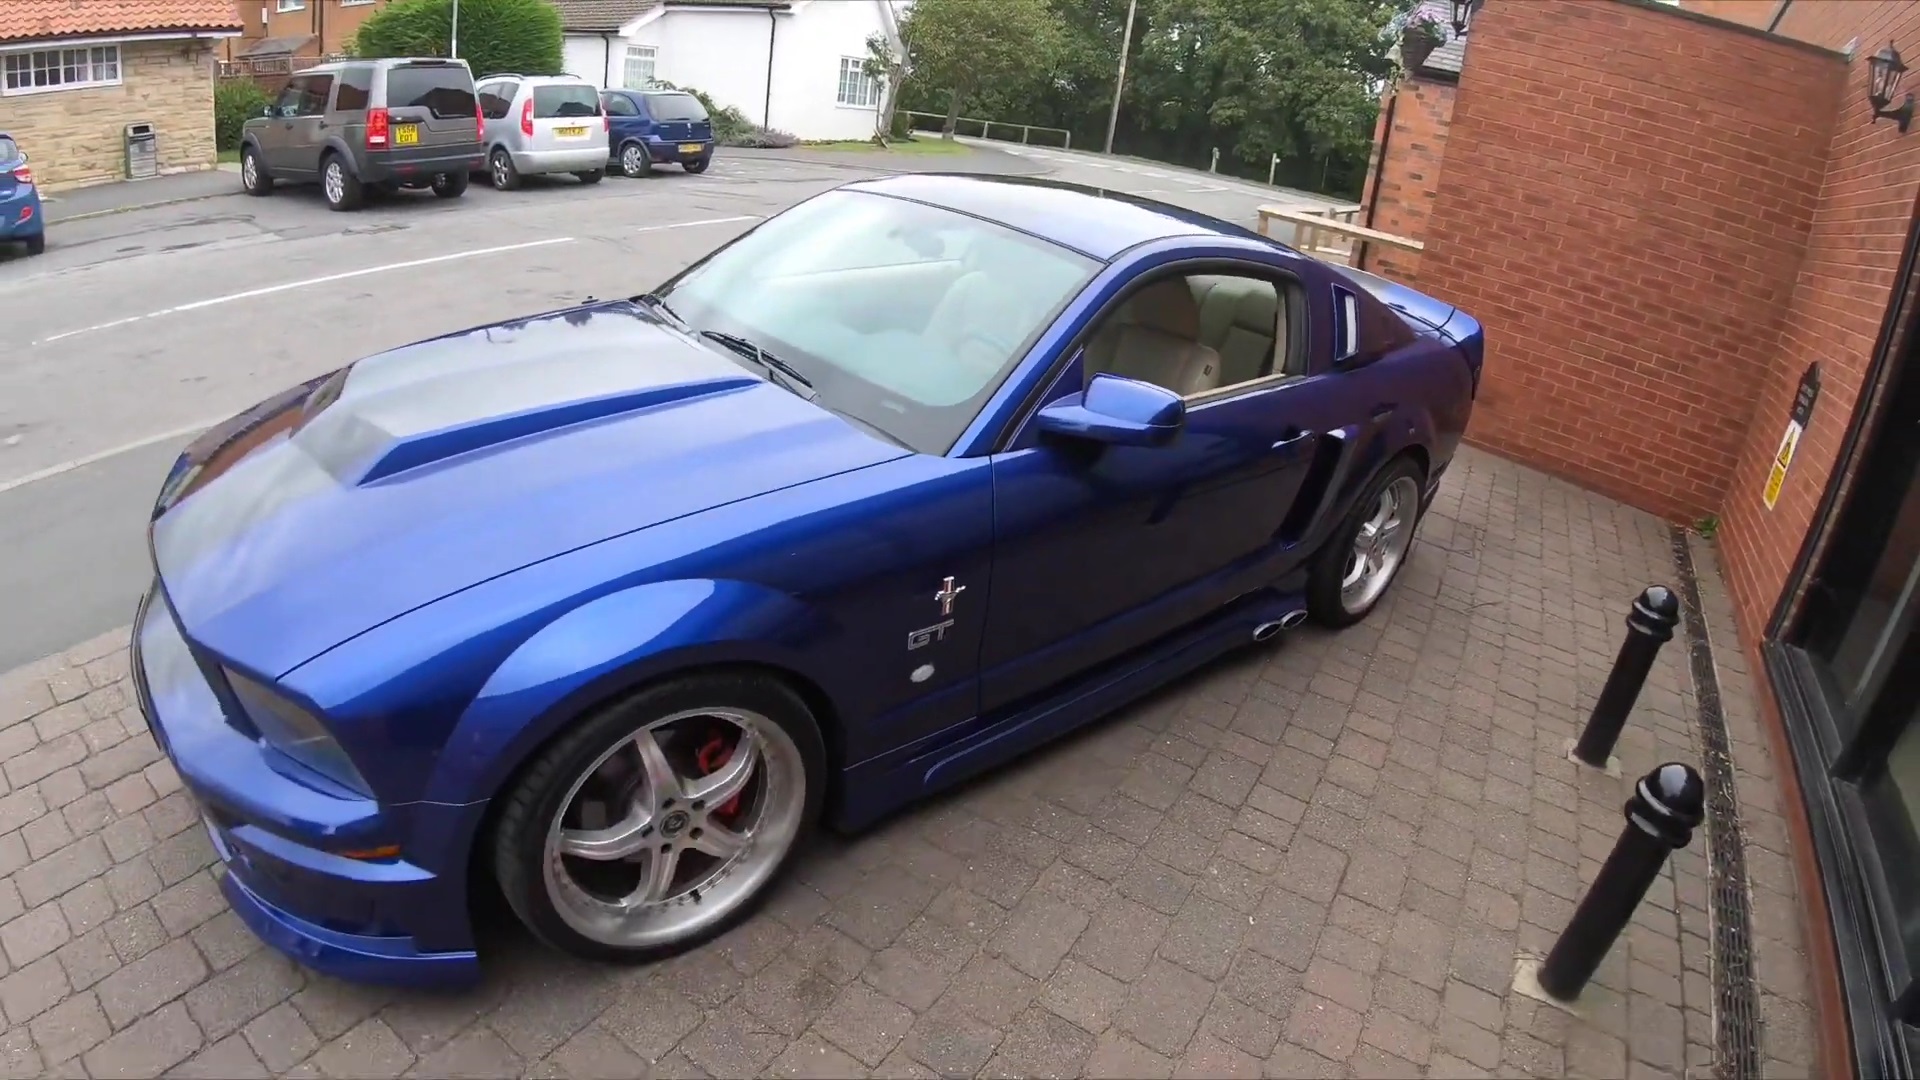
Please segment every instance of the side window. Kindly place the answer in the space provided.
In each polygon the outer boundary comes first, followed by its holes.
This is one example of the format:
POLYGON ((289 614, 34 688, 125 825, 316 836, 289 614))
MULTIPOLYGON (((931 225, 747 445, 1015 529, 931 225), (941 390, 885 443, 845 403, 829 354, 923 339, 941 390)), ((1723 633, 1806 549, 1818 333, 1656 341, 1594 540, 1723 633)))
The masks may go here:
POLYGON ((341 73, 335 93, 333 109, 337 112, 360 112, 369 108, 372 71, 366 68, 349 68, 341 73))
POLYGON ((299 106, 306 89, 307 77, 303 76, 291 79, 283 88, 274 105, 274 112, 277 117, 290 118, 299 114, 299 106))
POLYGON ((316 75, 307 77, 300 99, 298 116, 315 116, 324 114, 334 81, 333 75, 316 75))
POLYGON ((630 99, 621 94, 607 93, 602 95, 603 106, 608 114, 614 116, 630 117, 638 115, 638 111, 630 99))
POLYGON ((477 89, 477 94, 482 113, 487 119, 501 119, 505 117, 510 100, 501 97, 503 92, 511 93, 506 84, 495 82, 481 84, 477 89))
POLYGON ((1296 287, 1283 279, 1227 273, 1177 275, 1161 278, 1137 291, 1104 317, 1087 341, 1084 367, 1088 377, 1103 372, 1153 383, 1191 398, 1210 395, 1278 375, 1299 375, 1305 372, 1304 356, 1295 356, 1289 324, 1289 301, 1296 287))

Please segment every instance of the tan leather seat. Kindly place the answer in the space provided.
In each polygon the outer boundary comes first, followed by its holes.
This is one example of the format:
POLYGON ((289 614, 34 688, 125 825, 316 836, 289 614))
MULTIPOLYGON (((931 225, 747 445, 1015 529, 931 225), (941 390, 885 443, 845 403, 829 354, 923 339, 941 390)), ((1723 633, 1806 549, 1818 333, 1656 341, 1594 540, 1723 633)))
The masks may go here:
POLYGON ((922 340, 951 343, 954 360, 985 375, 1004 365, 1019 340, 1005 340, 1009 335, 1021 333, 1032 321, 1030 300, 986 273, 978 270, 963 274, 951 285, 930 317, 922 340))
POLYGON ((1218 352, 1200 343, 1200 308, 1185 280, 1173 277, 1153 284, 1132 296, 1094 335, 1087 348, 1089 373, 1105 372, 1155 384, 1187 396, 1203 393, 1220 385, 1221 361, 1218 352))
POLYGON ((1198 275, 1188 279, 1201 311, 1200 341, 1220 354, 1222 362, 1220 385, 1229 386, 1274 374, 1281 362, 1276 355, 1275 343, 1285 340, 1285 312, 1274 284, 1263 280, 1238 276, 1198 275))

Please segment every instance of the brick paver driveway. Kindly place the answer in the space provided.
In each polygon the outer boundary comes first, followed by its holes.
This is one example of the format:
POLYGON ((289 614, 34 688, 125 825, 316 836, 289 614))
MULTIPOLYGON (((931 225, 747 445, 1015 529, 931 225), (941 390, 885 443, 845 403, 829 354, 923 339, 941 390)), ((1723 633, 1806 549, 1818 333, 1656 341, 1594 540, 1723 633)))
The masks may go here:
MULTIPOLYGON (((0 1059, 11 1074, 432 1076, 855 1075, 1155 1076, 1676 1075, 1709 1065, 1714 1044, 1704 838, 1675 860, 1573 1016, 1511 991, 1516 952, 1546 949, 1617 834, 1630 781, 1660 758, 1700 759, 1684 648, 1667 649, 1621 747, 1626 779, 1578 771, 1563 754, 1616 649, 1626 604, 1644 584, 1674 578, 1667 529, 1656 521, 1485 455, 1463 450, 1389 606, 1345 634, 1304 633, 1226 661, 1056 749, 853 840, 826 840, 755 920, 709 948, 651 969, 596 968, 543 952, 506 924, 487 935, 487 984, 457 997, 372 991, 314 977, 260 946, 225 908, 197 815, 131 704, 122 633, 0 679, 0 1008, 7 1024, 0 1059)), ((1736 649, 1723 623, 1713 626, 1740 769, 1770 1072, 1806 1076, 1809 1042, 1791 874, 1736 649)), ((1703 584, 1710 621, 1720 602, 1707 558, 1703 584)))

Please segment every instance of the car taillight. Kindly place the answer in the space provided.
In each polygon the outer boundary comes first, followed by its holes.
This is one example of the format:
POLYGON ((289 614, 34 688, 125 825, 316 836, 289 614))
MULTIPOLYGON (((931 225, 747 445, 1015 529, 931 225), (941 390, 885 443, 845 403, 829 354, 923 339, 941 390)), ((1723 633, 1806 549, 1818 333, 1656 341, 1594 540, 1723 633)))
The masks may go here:
POLYGON ((603 131, 610 132, 610 115, 603 110, 601 114, 603 121, 603 131))
POLYGON ((21 185, 26 186, 33 186, 33 176, 30 167, 26 165, 19 165, 13 171, 13 175, 16 182, 21 185))
POLYGON ((482 106, 476 100, 476 131, 478 135, 484 137, 484 127, 485 119, 482 106))
POLYGON ((520 127, 523 134, 529 136, 533 135, 533 102, 530 96, 523 106, 520 119, 520 127))
POLYGON ((366 132, 366 145, 370 148, 388 146, 390 137, 390 119, 388 110, 382 106, 368 109, 366 132))

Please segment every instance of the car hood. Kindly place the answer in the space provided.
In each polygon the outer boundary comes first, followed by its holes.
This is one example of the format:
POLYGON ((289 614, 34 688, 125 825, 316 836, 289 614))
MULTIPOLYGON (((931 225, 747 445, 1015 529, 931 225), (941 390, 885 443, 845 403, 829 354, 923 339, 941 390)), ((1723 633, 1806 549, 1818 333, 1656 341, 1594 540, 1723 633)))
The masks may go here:
POLYGON ((272 399, 201 436, 177 460, 154 510, 150 542, 163 589, 190 638, 262 675, 276 678, 346 639, 463 588, 597 541, 739 500, 903 456, 908 452, 761 378, 634 303, 590 305, 433 339, 370 357, 272 399))

